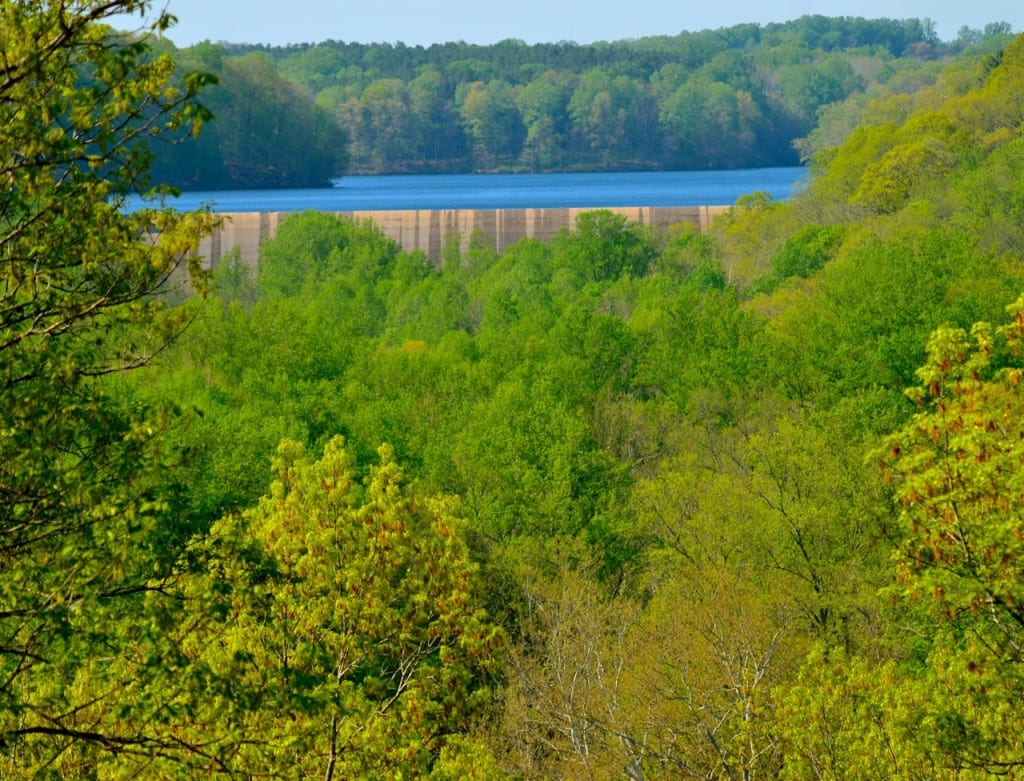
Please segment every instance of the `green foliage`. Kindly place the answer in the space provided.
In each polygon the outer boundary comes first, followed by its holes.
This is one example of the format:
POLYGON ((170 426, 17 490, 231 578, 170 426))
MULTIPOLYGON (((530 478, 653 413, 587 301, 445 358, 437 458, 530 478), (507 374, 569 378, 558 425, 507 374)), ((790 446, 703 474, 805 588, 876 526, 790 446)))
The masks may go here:
MULTIPOLYGON (((337 778, 427 775, 440 755, 439 773, 450 772, 466 751, 487 757, 478 744, 462 736, 472 715, 488 700, 488 684, 502 636, 476 604, 473 566, 462 541, 456 507, 450 498, 424 495, 406 486, 387 446, 380 448, 380 463, 371 469, 364 490, 356 480, 354 460, 339 437, 328 442, 321 460, 308 461, 299 442, 282 441, 273 468, 278 477, 255 509, 220 521, 191 554, 208 560, 209 574, 190 579, 185 591, 225 617, 220 626, 209 626, 184 640, 186 653, 195 656, 227 690, 242 730, 252 738, 232 762, 252 774, 281 773, 337 778), (251 695, 258 708, 245 704, 251 695)), ((215 708, 194 713, 194 726, 208 741, 222 732, 224 719, 215 708)))
POLYGON ((754 361, 752 341, 756 332, 754 321, 739 308, 739 301, 733 289, 702 291, 695 285, 677 290, 662 291, 652 284, 651 295, 642 298, 629 321, 630 328, 640 349, 636 351, 634 384, 648 393, 671 399, 680 410, 688 409, 693 394, 706 388, 726 393, 747 383, 754 361))
POLYGON ((1023 617, 1019 613, 1021 574, 1015 569, 1021 537, 1017 470, 1009 465, 1018 463, 1021 437, 1015 428, 1018 417, 1020 370, 1012 367, 998 368, 1007 353, 1019 354, 1022 299, 1009 308, 1012 321, 998 330, 985 323, 975 323, 970 339, 963 329, 944 327, 935 331, 928 345, 928 362, 917 372, 922 384, 912 396, 927 407, 890 440, 892 478, 898 479, 898 496, 903 501, 902 526, 909 532, 900 556, 900 578, 911 596, 931 596, 940 614, 951 618, 967 614, 978 615, 981 625, 990 625, 986 640, 994 654, 1016 660, 1021 642, 1017 636, 1023 617))
POLYGON ((801 287, 779 288, 768 302, 757 302, 768 311, 780 307, 765 333, 767 340, 758 348, 766 358, 765 367, 798 398, 815 397, 822 404, 841 399, 848 404, 860 395, 872 406, 882 400, 878 392, 884 390, 886 410, 874 410, 878 434, 897 423, 909 412, 900 391, 912 382, 929 332, 946 320, 967 326, 974 320, 996 312, 996 301, 1010 297, 1019 280, 1019 268, 995 262, 973 248, 967 235, 957 231, 910 231, 891 242, 849 232, 846 245, 837 251, 837 257, 801 287))
POLYGON ((641 226, 630 222, 624 217, 604 209, 581 213, 576 220, 575 229, 560 236, 553 243, 554 263, 563 265, 584 280, 602 282, 618 278, 624 275, 643 276, 658 254, 652 237, 646 234, 641 226))
POLYGON ((503 41, 489 47, 453 42, 424 47, 332 41, 276 47, 229 46, 224 62, 225 78, 234 61, 256 54, 273 58, 281 73, 306 87, 320 106, 332 112, 349 138, 352 169, 360 173, 510 170, 734 168, 798 163, 791 142, 812 131, 818 110, 887 81, 910 92, 928 82, 918 78, 923 61, 952 57, 964 50, 963 42, 943 45, 923 21, 806 16, 784 24, 745 24, 723 29, 589 45, 503 41))
POLYGON ((910 690, 896 685, 899 674, 892 662, 877 665, 867 659, 847 656, 842 650, 817 647, 809 654, 801 671, 780 705, 778 722, 782 732, 787 760, 780 777, 786 779, 899 779, 903 780, 961 778, 966 777, 951 769, 944 769, 927 747, 929 740, 935 737, 934 725, 919 721, 925 692, 910 690))
POLYGON ((304 292, 304 286, 315 288, 333 278, 344 275, 371 282, 378 276, 386 276, 391 262, 398 253, 398 247, 371 223, 360 223, 317 212, 307 212, 291 216, 282 223, 274 240, 261 247, 258 281, 262 293, 276 297, 292 297, 304 292))
MULTIPOLYGON (((106 367, 153 330, 143 307, 115 327, 89 312, 70 340, 60 330, 32 335, 39 347, 9 354, 37 375, 7 385, 7 464, 38 493, 56 483, 67 490, 60 502, 9 505, 71 523, 86 507, 110 514, 23 544, 30 554, 0 576, 4 643, 4 775, 31 775, 53 756, 52 776, 318 775, 324 777, 605 777, 972 778, 1021 768, 1020 480, 1020 300, 1005 327, 988 326, 1021 288, 1019 45, 900 81, 898 62, 884 78, 914 92, 864 102, 866 125, 821 151, 808 189, 785 203, 752 193, 703 233, 683 229, 664 238, 604 211, 589 212, 551 242, 525 239, 501 254, 476 235, 465 252, 454 238, 436 269, 419 253, 404 253, 371 226, 322 214, 295 214, 263 248, 258 271, 231 259, 213 273, 212 296, 176 307, 172 319, 194 325, 131 381, 68 376, 68 367, 106 367), (44 704, 63 718, 62 731, 19 733, 33 709, 44 704), (39 581, 60 597, 27 620, 14 603, 39 605, 39 581), (275 482, 269 497, 253 464, 274 462, 275 482), (164 422, 146 411, 172 408, 164 422)), ((651 67, 658 99, 712 107, 724 133, 772 110, 757 91, 764 73, 817 65, 850 41, 873 44, 850 65, 856 78, 879 79, 897 44, 939 48, 925 26, 870 27, 809 17, 795 27, 749 25, 716 34, 637 42, 650 59, 589 61, 576 46, 578 79, 538 67, 525 43, 498 45, 503 71, 460 44, 444 51, 462 60, 416 70, 421 51, 393 47, 407 73, 366 75, 349 45, 297 48, 288 62, 358 113, 363 90, 410 135, 383 141, 421 148, 411 117, 457 126, 446 90, 458 91, 468 124, 479 121, 478 149, 511 166, 515 143, 539 155, 622 155, 655 109, 642 85, 651 67), (515 109, 525 120, 515 133, 490 135, 483 118, 515 109)), ((829 87, 789 72, 791 93, 829 87)), ((88 247, 115 247, 105 221, 88 247)), ((851 74, 837 60, 822 75, 844 82, 851 74)), ((32 532, 10 512, 11 541, 32 532)))
POLYGON ((824 266, 832 257, 844 238, 845 231, 842 226, 828 225, 830 226, 808 226, 801 229, 787 239, 780 251, 771 260, 771 275, 759 286, 769 291, 775 286, 792 277, 806 278, 824 266))
MULTIPOLYGON (((162 654, 164 644, 154 622, 161 586, 186 530, 167 517, 158 486, 163 465, 153 439, 166 422, 160 408, 122 403, 110 377, 151 361, 184 324, 178 313, 168 313, 156 294, 188 277, 200 289, 204 280, 192 252, 214 221, 208 214, 179 214, 147 206, 128 215, 122 209, 130 194, 155 195, 149 188, 150 140, 200 126, 208 116, 195 99, 206 78, 194 75, 175 87, 173 62, 167 55, 152 56, 149 38, 115 37, 103 23, 118 11, 147 15, 148 2, 35 3, 5 2, 0 4, 0 47, 5 60, 0 82, 0 436, 0 772, 6 778, 87 773, 93 752, 183 755, 188 749, 171 736, 164 694, 142 705, 131 720, 120 716, 133 675, 121 676, 116 666, 122 658, 162 654)), ((153 34, 165 30, 171 20, 161 13, 147 27, 153 34)))
POLYGON ((877 161, 869 165, 862 175, 857 188, 851 198, 851 204, 863 204, 876 213, 890 213, 898 210, 929 180, 946 175, 961 163, 960 154, 966 155, 970 145, 956 127, 940 118, 919 114, 901 128, 901 132, 889 141, 891 145, 877 161), (914 140, 903 142, 900 137, 906 133, 914 140))
POLYGON ((204 104, 215 119, 204 134, 190 143, 163 147, 157 157, 154 172, 162 180, 181 188, 214 190, 221 189, 328 186, 333 178, 342 175, 347 165, 346 138, 331 113, 316 104, 305 89, 281 76, 270 58, 256 53, 240 57, 224 57, 222 51, 210 51, 208 43, 182 54, 184 61, 196 60, 197 67, 208 69, 216 83, 204 93, 204 104))
POLYGON ((468 137, 474 148, 474 158, 481 167, 492 170, 517 158, 522 144, 523 132, 522 124, 515 102, 515 95, 510 85, 502 80, 493 80, 489 82, 472 82, 456 93, 456 103, 468 137))
POLYGON ((970 332, 945 325, 935 331, 928 345, 928 360, 917 373, 921 384, 908 392, 922 409, 903 427, 888 438, 876 457, 899 505, 896 581, 887 591, 904 602, 920 633, 917 650, 876 667, 863 658, 847 659, 835 649, 809 657, 799 680, 788 696, 780 714, 793 759, 785 777, 856 778, 982 778, 998 772, 1013 775, 1024 763, 1014 725, 1021 719, 1021 636, 1019 551, 1021 538, 1019 469, 1020 455, 1020 342, 1024 327, 1024 298, 1007 307, 1012 320, 998 329, 979 321, 970 332))

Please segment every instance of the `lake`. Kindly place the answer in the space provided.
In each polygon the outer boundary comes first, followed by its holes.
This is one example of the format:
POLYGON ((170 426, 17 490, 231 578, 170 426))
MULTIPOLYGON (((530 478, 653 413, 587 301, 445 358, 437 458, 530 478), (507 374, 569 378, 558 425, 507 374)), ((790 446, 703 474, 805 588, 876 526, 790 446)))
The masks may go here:
POLYGON ((218 212, 358 211, 562 208, 568 207, 673 206, 732 205, 741 196, 758 191, 769 192, 777 201, 787 199, 804 181, 808 171, 803 166, 722 171, 592 173, 419 175, 345 176, 330 188, 308 189, 190 192, 168 202, 171 207, 187 211, 206 204, 218 212))

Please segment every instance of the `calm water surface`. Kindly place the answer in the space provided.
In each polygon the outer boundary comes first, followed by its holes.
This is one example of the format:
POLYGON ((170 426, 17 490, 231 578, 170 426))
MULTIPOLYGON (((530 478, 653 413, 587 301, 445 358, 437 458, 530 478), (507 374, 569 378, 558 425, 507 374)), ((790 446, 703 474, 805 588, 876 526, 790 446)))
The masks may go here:
POLYGON ((807 172, 802 166, 728 171, 612 173, 347 176, 337 181, 334 187, 315 189, 188 192, 168 204, 185 211, 205 204, 220 212, 411 210, 648 206, 732 205, 742 195, 765 190, 778 200, 787 199, 801 184, 807 172))

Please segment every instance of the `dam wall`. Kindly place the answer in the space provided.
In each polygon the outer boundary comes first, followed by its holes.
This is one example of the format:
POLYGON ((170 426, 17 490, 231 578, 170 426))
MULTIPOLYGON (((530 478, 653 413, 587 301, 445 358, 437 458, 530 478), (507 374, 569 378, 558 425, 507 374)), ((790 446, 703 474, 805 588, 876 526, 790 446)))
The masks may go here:
MULTIPOLYGON (((434 263, 439 262, 442 250, 450 236, 457 234, 464 252, 473 234, 482 233, 500 254, 523 238, 550 239, 562 229, 574 227, 577 216, 596 208, 541 208, 535 209, 370 211, 329 212, 336 215, 371 221, 406 251, 422 250, 434 263)), ((261 243, 273 238, 279 225, 294 212, 221 213, 224 220, 223 226, 201 242, 198 253, 209 267, 216 268, 224 254, 238 246, 243 263, 257 265, 261 243)), ((607 210, 643 225, 663 229, 681 223, 693 225, 703 233, 714 217, 728 210, 728 206, 690 206, 686 207, 616 207, 607 210)))

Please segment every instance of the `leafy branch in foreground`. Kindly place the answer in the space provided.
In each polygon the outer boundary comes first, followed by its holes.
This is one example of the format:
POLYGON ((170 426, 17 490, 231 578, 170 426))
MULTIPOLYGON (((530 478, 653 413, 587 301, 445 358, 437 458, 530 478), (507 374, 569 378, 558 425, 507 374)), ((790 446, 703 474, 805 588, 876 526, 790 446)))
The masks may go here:
MULTIPOLYGON (((171 58, 152 55, 146 34, 134 39, 115 35, 103 22, 120 13, 148 16, 150 2, 114 0, 73 3, 39 0, 0 3, 0 747, 0 775, 79 773, 77 747, 87 745, 106 752, 178 752, 182 746, 158 727, 160 703, 153 703, 147 717, 126 722, 113 719, 128 682, 110 676, 112 659, 141 655, 154 630, 146 604, 155 600, 170 560, 153 533, 161 505, 156 491, 154 437, 160 427, 159 414, 117 402, 105 377, 148 362, 183 325, 163 306, 157 293, 186 278, 201 286, 202 276, 194 249, 214 223, 211 214, 181 214, 148 205, 129 214, 124 208, 130 195, 158 196, 148 180, 152 141, 198 129, 208 115, 196 98, 207 79, 195 74, 175 87, 171 58)), ((149 33, 163 31, 173 19, 163 13, 147 25, 149 33)))

